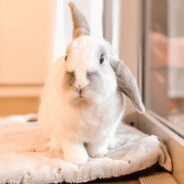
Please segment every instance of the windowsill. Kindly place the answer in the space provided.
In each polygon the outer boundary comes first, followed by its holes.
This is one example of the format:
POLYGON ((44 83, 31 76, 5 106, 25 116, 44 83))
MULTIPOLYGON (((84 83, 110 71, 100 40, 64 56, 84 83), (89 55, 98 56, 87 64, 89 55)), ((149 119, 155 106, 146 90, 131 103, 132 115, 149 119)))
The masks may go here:
POLYGON ((133 124, 133 122, 135 126, 142 131, 148 134, 153 134, 159 136, 166 144, 168 148, 168 150, 171 156, 173 164, 173 173, 172 173, 175 177, 180 183, 184 183, 184 174, 183 176, 184 170, 184 157, 181 156, 184 155, 184 139, 181 137, 158 120, 151 114, 149 112, 145 113, 144 114, 135 112, 130 115, 129 114, 126 118, 125 116, 125 121, 129 124, 133 124))
POLYGON ((167 120, 163 118, 155 113, 151 111, 147 112, 151 115, 150 116, 154 117, 156 119, 170 129, 183 138, 184 138, 184 128, 181 123, 181 122, 177 124, 175 123, 177 122, 172 122, 172 120, 167 120))

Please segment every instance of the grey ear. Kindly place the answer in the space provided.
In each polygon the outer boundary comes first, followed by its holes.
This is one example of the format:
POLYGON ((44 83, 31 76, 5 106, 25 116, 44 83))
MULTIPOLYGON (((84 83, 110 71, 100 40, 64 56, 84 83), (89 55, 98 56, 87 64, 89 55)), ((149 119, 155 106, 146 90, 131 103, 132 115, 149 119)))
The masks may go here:
POLYGON ((135 78, 129 69, 126 65, 119 61, 113 61, 111 64, 112 67, 114 71, 117 78, 118 86, 127 97, 129 97, 129 98, 137 109, 138 111, 145 112, 145 108, 142 102, 138 87, 137 83, 135 78))
POLYGON ((90 33, 90 29, 86 19, 84 15, 78 10, 74 4, 75 3, 70 2, 69 5, 69 6, 71 10, 72 17, 73 23, 73 37, 74 39, 77 38, 82 35, 89 35, 90 33))

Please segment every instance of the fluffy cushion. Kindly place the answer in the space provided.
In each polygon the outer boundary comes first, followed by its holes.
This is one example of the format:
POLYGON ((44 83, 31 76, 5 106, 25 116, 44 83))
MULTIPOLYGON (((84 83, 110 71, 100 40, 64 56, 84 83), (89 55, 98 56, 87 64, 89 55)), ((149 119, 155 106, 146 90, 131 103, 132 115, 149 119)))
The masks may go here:
POLYGON ((14 122, 12 119, 0 119, 0 183, 11 183, 9 182, 18 183, 46 183, 69 182, 76 183, 90 181, 99 178, 107 178, 125 175, 147 168, 158 162, 163 167, 169 171, 171 171, 172 167, 171 160, 165 146, 157 137, 152 135, 150 136, 143 133, 136 129, 125 124, 123 124, 117 129, 116 138, 120 144, 115 148, 111 149, 109 154, 106 157, 90 159, 85 165, 76 165, 62 161, 62 153, 60 152, 45 150, 44 147, 47 140, 37 132, 37 123, 14 122), (35 151, 39 149, 39 152, 35 151))

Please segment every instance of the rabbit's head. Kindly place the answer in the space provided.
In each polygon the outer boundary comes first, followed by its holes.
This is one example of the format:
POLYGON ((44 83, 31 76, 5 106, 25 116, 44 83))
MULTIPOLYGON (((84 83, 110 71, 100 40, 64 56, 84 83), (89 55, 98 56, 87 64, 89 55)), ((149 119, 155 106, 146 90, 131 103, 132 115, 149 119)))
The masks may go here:
POLYGON ((115 54, 111 46, 108 42, 103 39, 95 38, 90 35, 90 29, 88 24, 85 18, 79 10, 75 6, 73 3, 69 3, 70 8, 72 13, 73 25, 73 39, 67 48, 66 52, 64 68, 64 80, 62 87, 66 94, 68 94, 67 97, 71 102, 84 103, 101 103, 111 96, 114 93, 118 90, 120 90, 130 98, 134 104, 140 111, 144 111, 144 107, 142 103, 136 81, 127 66, 120 61, 115 54))
POLYGON ((110 56, 109 52, 103 43, 98 41, 91 37, 85 35, 77 38, 73 40, 70 44, 67 49, 65 60, 65 65, 64 84, 63 88, 66 92, 70 98, 76 102, 89 102, 100 103, 110 96, 110 95, 116 91, 117 87, 117 82, 115 74, 110 64, 110 56))

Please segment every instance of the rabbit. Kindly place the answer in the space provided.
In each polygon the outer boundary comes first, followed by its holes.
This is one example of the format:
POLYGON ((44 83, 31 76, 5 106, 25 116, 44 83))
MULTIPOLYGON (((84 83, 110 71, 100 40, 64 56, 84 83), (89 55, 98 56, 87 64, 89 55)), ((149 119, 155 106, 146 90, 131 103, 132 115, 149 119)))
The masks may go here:
POLYGON ((109 43, 102 38, 96 38, 90 35, 90 29, 85 17, 73 3, 69 3, 73 21, 73 39, 66 49, 66 53, 53 64, 48 75, 42 94, 38 117, 40 127, 47 134, 50 139, 48 143, 49 149, 53 150, 62 151, 64 160, 76 164, 84 164, 88 161, 89 157, 101 157, 108 154, 109 147, 114 145, 115 141, 114 135, 117 127, 120 123, 124 113, 125 105, 124 95, 128 96, 138 110, 144 113, 145 109, 142 102, 137 83, 135 78, 127 66, 122 61, 121 62, 109 43))

